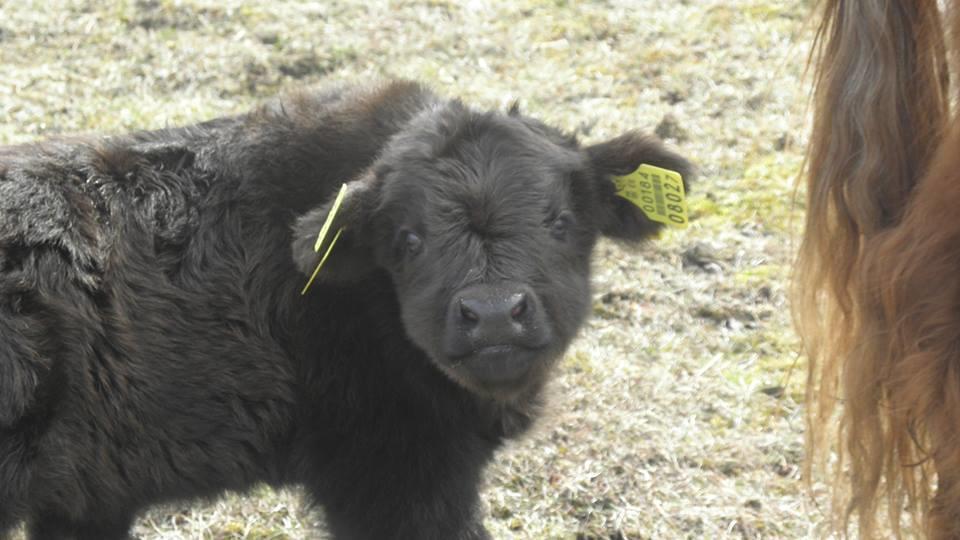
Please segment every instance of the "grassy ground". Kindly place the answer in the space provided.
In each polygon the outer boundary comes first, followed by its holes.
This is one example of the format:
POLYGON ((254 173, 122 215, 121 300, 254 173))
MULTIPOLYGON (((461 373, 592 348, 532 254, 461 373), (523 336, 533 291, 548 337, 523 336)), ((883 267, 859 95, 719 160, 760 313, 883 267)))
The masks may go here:
MULTIPOLYGON (((802 210, 793 204, 793 181, 801 162, 805 88, 801 76, 810 37, 806 0, 763 0, 450 1, 432 0, 297 2, 293 1, 143 0, 132 2, 0 0, 0 143, 19 142, 62 133, 111 132, 179 124, 239 111, 276 92, 325 81, 390 76, 415 78, 479 106, 500 107, 517 98, 526 111, 597 142, 632 127, 658 132, 699 164, 701 175, 691 202, 693 224, 633 253, 609 243, 600 245, 595 275, 595 316, 569 352, 554 383, 553 409, 535 433, 504 451, 487 475, 488 526, 497 538, 816 538, 822 515, 804 496, 797 468, 802 458, 802 378, 783 294, 802 210)), ((259 489, 247 495, 174 505, 148 512, 135 527, 139 538, 322 538, 322 516, 305 509, 297 493, 259 489)))

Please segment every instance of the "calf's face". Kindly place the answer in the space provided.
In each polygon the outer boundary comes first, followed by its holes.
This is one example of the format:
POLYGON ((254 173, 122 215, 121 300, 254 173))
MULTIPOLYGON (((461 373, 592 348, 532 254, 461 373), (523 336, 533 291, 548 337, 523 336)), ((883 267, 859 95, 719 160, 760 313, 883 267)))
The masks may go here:
MULTIPOLYGON (((590 307, 590 254, 599 233, 635 241, 652 235, 660 228, 629 202, 616 196, 611 176, 631 173, 642 163, 666 167, 689 177, 689 166, 682 158, 663 149, 656 140, 632 133, 585 149, 558 131, 513 112, 509 114, 477 113, 455 103, 422 113, 391 141, 374 165, 363 175, 349 183, 347 195, 334 218, 334 229, 345 229, 317 280, 331 282, 362 279, 377 267, 391 275, 407 335, 446 375, 477 394, 507 400, 539 385, 575 335, 590 307)), ((328 203, 297 220, 293 255, 301 268, 309 274, 318 261, 312 245, 331 208, 328 203)))

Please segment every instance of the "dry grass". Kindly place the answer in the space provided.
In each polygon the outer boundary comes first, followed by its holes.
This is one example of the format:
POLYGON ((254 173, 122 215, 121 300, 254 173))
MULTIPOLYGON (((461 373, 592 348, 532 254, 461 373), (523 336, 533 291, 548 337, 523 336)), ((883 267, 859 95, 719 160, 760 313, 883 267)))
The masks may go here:
MULTIPOLYGON (((595 281, 595 316, 565 360, 554 385, 553 412, 536 433, 503 452, 489 472, 484 498, 489 508, 488 526, 497 538, 816 538, 822 515, 806 500, 798 474, 802 453, 801 372, 783 294, 801 211, 792 205, 792 182, 800 165, 805 91, 800 78, 808 46, 807 2, 796 0, 597 1, 523 0, 513 2, 428 0, 299 2, 284 0, 249 2, 202 0, 125 2, 0 0, 0 143, 24 141, 60 133, 111 132, 191 122, 241 110, 277 91, 327 80, 395 76, 419 79, 476 105, 498 107, 518 98, 526 111, 596 141, 631 128, 656 129, 698 162, 702 172, 692 201, 693 225, 633 254, 609 243, 600 245, 595 281)), ((139 538, 322 538, 322 517, 303 508, 298 495, 261 490, 208 503, 186 503, 151 511, 136 524, 139 538)))

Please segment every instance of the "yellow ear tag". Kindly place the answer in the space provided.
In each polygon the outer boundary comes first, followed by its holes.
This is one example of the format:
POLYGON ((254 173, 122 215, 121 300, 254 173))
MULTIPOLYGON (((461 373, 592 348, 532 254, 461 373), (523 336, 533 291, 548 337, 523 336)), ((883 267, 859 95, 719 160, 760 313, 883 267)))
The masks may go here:
POLYGON ((627 175, 613 177, 617 195, 628 200, 641 209, 648 219, 676 227, 682 228, 688 226, 688 214, 682 177, 678 172, 642 163, 635 171, 627 175))
MULTIPOLYGON (((315 252, 319 252, 327 235, 347 191, 347 185, 343 184, 322 226, 315 244, 315 252)), ((305 294, 319 273, 331 252, 336 242, 343 231, 342 226, 333 237, 317 266, 307 283, 301 292, 301 296, 305 294)))

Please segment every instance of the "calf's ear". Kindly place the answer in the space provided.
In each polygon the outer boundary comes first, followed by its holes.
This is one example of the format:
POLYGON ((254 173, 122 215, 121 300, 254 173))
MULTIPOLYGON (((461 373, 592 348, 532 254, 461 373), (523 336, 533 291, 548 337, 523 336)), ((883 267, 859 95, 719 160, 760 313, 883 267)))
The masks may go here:
POLYGON ((297 268, 313 283, 342 283, 360 280, 370 274, 375 267, 371 246, 367 238, 369 230, 369 219, 376 205, 378 183, 371 174, 345 184, 342 196, 335 191, 325 203, 298 218, 293 228, 292 255, 297 268), (322 259, 324 264, 317 271, 322 259), (324 232, 322 240, 318 238, 324 232))
POLYGON ((611 140, 590 146, 586 150, 593 172, 598 204, 596 210, 600 232, 607 236, 630 241, 639 241, 652 237, 664 227, 664 223, 656 221, 647 216, 639 205, 618 193, 616 178, 633 174, 642 165, 648 165, 674 172, 681 177, 685 194, 694 173, 694 168, 685 158, 665 148, 662 142, 655 137, 635 132, 629 132, 611 140))

